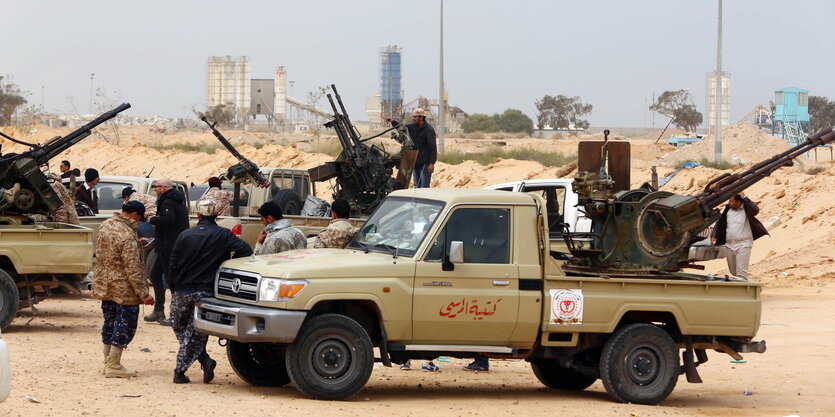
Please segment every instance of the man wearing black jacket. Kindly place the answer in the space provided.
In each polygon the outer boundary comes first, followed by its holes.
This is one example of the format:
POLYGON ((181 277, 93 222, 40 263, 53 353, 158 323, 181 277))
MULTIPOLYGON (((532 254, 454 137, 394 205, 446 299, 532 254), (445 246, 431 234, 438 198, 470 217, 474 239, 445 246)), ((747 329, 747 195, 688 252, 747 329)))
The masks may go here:
POLYGON ((763 224, 755 217, 759 212, 758 205, 741 193, 731 197, 712 233, 711 242, 714 246, 724 245, 727 249, 726 256, 730 274, 738 277, 748 279, 748 267, 754 240, 768 234, 763 224))
POLYGON ((195 361, 199 361, 203 370, 203 382, 208 383, 213 379, 216 362, 208 356, 206 349, 208 336, 200 333, 196 332, 193 321, 195 305, 201 298, 213 296, 213 292, 215 276, 221 264, 232 257, 245 257, 253 254, 250 246, 227 229, 216 225, 217 207, 212 200, 200 200, 197 205, 198 224, 180 234, 175 243, 171 255, 171 274, 169 280, 169 285, 172 292, 171 309, 171 324, 180 344, 173 381, 175 383, 187 383, 191 380, 184 374, 195 361))
POLYGON ((431 178, 437 158, 437 153, 436 134, 434 129, 426 120, 425 113, 423 109, 418 108, 413 111, 412 115, 413 123, 407 125, 408 131, 418 151, 418 154, 413 172, 415 188, 430 188, 431 178))
POLYGON ((157 215, 150 218, 148 222, 155 226, 155 240, 153 244, 157 255, 157 260, 152 270, 151 278, 154 288, 156 302, 153 313, 143 318, 150 322, 156 321, 163 325, 171 325, 165 317, 164 307, 166 286, 163 277, 170 281, 172 274, 169 269, 171 253, 175 242, 179 235, 189 227, 188 211, 183 193, 173 187, 173 182, 168 178, 161 178, 151 186, 158 195, 157 204, 157 215))

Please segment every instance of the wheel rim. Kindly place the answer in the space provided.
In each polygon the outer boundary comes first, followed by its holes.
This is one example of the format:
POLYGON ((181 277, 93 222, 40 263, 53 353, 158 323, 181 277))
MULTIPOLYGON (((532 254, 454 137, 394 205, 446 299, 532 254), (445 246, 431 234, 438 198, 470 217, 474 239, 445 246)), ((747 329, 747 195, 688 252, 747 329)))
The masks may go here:
POLYGON ((637 347, 630 352, 625 361, 625 372, 631 383, 638 386, 649 386, 657 382, 664 370, 664 366, 661 353, 653 346, 647 345, 643 345, 637 347))
POLYGON ((349 344, 344 339, 337 337, 331 337, 317 342, 311 354, 310 358, 313 370, 318 377, 329 382, 334 382, 347 374, 354 368, 352 350, 349 344))

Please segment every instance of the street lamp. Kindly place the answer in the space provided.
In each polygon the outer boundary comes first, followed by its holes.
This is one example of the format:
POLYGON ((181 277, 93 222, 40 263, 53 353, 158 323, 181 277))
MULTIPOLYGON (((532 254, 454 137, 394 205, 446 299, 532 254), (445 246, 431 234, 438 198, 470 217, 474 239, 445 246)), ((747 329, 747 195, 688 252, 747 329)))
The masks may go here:
POLYGON ((444 83, 444 57, 443 48, 444 44, 443 37, 443 0, 440 0, 440 59, 439 82, 438 116, 438 125, 439 133, 438 137, 439 141, 438 146, 438 152, 444 153, 445 120, 445 116, 444 83))

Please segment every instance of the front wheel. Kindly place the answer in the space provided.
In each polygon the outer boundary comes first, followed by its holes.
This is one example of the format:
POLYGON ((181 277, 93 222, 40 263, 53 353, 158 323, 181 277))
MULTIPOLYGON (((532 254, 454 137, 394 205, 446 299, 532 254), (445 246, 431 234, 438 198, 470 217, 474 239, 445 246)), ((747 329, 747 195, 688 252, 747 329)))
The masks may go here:
POLYGON ((364 328, 351 318, 336 314, 324 314, 310 319, 304 326, 294 342, 289 348, 286 364, 290 376, 300 392, 309 397, 320 400, 347 400, 360 391, 371 375, 374 360, 371 340, 364 328))
POLYGON ((544 385, 550 388, 557 389, 581 391, 589 387, 595 382, 597 378, 583 374, 572 369, 566 368, 559 365, 556 360, 539 359, 531 362, 531 367, 538 380, 544 385))
POLYGON ((651 324, 639 323, 625 326, 613 334, 606 343, 603 349, 600 362, 600 375, 608 394, 617 401, 654 405, 660 403, 671 393, 677 382, 679 371, 678 350, 674 341, 664 330, 651 324))
POLYGON ((16 315, 19 307, 19 292, 16 283, 6 271, 0 269, 0 330, 4 330, 9 326, 16 315))
POLYGON ((234 371, 242 379, 253 386, 270 386, 279 387, 289 383, 290 379, 285 366, 285 355, 283 346, 267 343, 244 343, 229 340, 227 346, 227 357, 234 371))

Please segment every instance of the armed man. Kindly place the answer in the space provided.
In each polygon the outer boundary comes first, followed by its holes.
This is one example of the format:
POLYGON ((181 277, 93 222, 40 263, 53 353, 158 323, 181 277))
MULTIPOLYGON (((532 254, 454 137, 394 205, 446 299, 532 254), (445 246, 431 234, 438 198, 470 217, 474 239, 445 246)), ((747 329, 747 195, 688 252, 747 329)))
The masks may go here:
POLYGON ((208 336, 194 331, 194 315, 195 303, 204 297, 209 297, 213 295, 215 276, 222 263, 232 257, 236 258, 250 256, 252 252, 250 246, 227 229, 216 225, 217 207, 212 200, 199 200, 197 204, 198 225, 181 233, 174 244, 171 254, 171 274, 169 284, 172 292, 171 309, 171 324, 180 344, 173 381, 178 384, 191 382, 185 373, 195 361, 199 361, 203 370, 203 383, 209 383, 214 377, 215 361, 209 357, 206 348, 208 336))
POLYGON ((331 206, 332 219, 327 228, 320 233, 315 240, 314 244, 314 248, 336 248, 343 249, 351 240, 359 229, 355 227, 349 222, 350 210, 350 204, 345 199, 336 199, 331 206))
POLYGON ((423 109, 417 108, 412 113, 413 124, 407 125, 409 133, 418 151, 418 155, 415 163, 414 174, 414 184, 415 188, 430 188, 431 178, 437 158, 436 132, 432 126, 426 122, 426 117, 423 109))
POLYGON ((256 255, 272 254, 297 249, 306 249, 307 241, 304 235, 299 229, 295 228, 289 220, 283 218, 283 214, 280 207, 274 201, 269 201, 259 207, 258 212, 265 227, 258 239, 255 249, 256 255))

